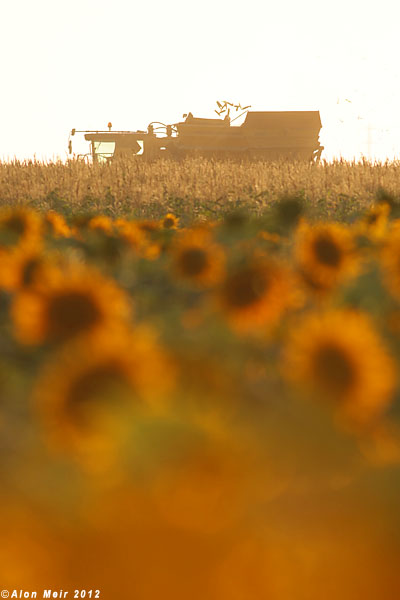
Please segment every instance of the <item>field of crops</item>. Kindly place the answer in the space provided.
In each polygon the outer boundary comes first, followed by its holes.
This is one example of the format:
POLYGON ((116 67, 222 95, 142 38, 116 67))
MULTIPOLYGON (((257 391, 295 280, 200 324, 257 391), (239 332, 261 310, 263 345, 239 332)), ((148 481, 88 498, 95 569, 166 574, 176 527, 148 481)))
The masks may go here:
POLYGON ((377 191, 381 188, 392 194, 397 195, 400 172, 400 162, 372 163, 365 160, 357 163, 341 161, 311 165, 303 163, 237 163, 230 161, 215 161, 198 158, 179 162, 167 161, 146 162, 123 160, 109 164, 90 165, 77 160, 43 163, 36 161, 0 163, 0 200, 8 204, 28 204, 35 209, 59 211, 66 215, 91 212, 116 217, 158 219, 170 211, 179 215, 182 224, 186 225, 195 218, 214 219, 225 212, 243 208, 259 215, 274 201, 287 194, 301 195, 306 202, 311 217, 347 219, 374 202, 377 191))
POLYGON ((400 459, 400 203, 396 195, 400 165, 237 165, 196 160, 174 165, 111 164, 0 164, 0 384, 1 406, 0 587, 10 590, 73 589, 100 590, 100 599, 243 600, 390 600, 400 596, 400 523, 399 519, 400 459))

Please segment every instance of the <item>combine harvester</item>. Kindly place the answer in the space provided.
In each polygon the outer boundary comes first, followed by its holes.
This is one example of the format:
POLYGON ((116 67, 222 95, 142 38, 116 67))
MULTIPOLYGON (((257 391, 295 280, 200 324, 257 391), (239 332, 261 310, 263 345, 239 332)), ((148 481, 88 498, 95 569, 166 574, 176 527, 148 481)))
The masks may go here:
MULTIPOLYGON (((83 133, 86 141, 90 142, 90 153, 77 157, 89 157, 95 162, 107 162, 120 156, 136 157, 150 160, 162 157, 177 159, 195 156, 249 160, 259 159, 266 160, 300 160, 318 162, 323 148, 318 141, 321 124, 319 111, 292 111, 250 112, 248 107, 243 107, 226 102, 217 102, 219 110, 215 111, 220 117, 212 119, 196 118, 191 113, 183 115, 184 121, 171 125, 155 122, 150 123, 146 131, 112 131, 112 126, 110 122, 106 131, 80 131, 73 129, 70 134, 83 133), (230 107, 244 111, 234 119, 230 119, 230 107), (246 118, 240 126, 232 126, 233 121, 246 114, 246 118)), ((68 144, 69 154, 73 153, 71 137, 68 144)))

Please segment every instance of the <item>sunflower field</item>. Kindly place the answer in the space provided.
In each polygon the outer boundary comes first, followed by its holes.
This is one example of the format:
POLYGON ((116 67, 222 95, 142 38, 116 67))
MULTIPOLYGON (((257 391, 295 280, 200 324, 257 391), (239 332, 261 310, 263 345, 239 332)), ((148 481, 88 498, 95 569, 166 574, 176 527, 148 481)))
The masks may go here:
POLYGON ((20 204, 0 210, 0 283, 1 507, 0 586, 10 592, 53 590, 86 591, 80 597, 122 600, 257 600, 390 600, 400 597, 400 392, 398 375, 400 356, 400 204, 394 195, 381 193, 369 208, 356 211, 348 221, 310 218, 301 196, 287 195, 271 202, 259 215, 238 208, 212 218, 183 223, 178 213, 167 212, 155 219, 37 210, 20 204))

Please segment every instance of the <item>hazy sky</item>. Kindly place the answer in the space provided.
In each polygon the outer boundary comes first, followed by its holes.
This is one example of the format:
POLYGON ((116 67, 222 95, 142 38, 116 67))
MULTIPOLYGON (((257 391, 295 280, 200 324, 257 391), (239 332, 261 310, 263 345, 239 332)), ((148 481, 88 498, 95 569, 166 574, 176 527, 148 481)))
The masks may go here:
POLYGON ((252 105, 252 110, 320 110, 323 126, 320 137, 327 158, 340 154, 346 157, 370 155, 380 158, 400 156, 400 74, 398 30, 399 4, 393 0, 374 2, 363 0, 289 0, 232 2, 172 0, 138 2, 125 0, 2 0, 0 16, 1 82, 0 106, 1 110, 0 157, 66 158, 69 129, 105 129, 108 121, 112 121, 114 129, 145 129, 151 120, 175 123, 189 110, 196 116, 212 116, 218 99, 252 105))

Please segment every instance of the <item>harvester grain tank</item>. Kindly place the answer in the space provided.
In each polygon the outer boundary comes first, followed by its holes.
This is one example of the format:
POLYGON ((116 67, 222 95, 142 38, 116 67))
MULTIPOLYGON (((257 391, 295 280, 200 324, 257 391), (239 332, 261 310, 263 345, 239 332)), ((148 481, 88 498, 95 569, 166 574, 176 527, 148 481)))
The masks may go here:
MULTIPOLYGON (((228 113, 224 118, 208 119, 195 117, 190 113, 184 116, 185 120, 171 125, 155 122, 150 123, 146 131, 113 131, 110 122, 106 131, 82 131, 86 141, 90 142, 90 155, 94 161, 107 161, 120 156, 129 156, 147 159, 166 157, 178 159, 193 156, 200 156, 218 158, 255 159, 274 160, 285 159, 318 162, 323 148, 319 142, 321 123, 319 111, 265 111, 261 112, 247 111, 246 118, 240 126, 233 126, 228 113)), ((79 132, 72 130, 72 135, 79 132)), ((69 142, 69 150, 73 151, 69 142)))

